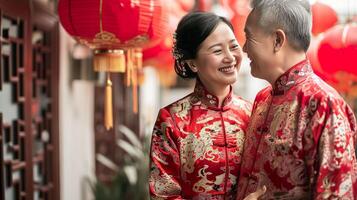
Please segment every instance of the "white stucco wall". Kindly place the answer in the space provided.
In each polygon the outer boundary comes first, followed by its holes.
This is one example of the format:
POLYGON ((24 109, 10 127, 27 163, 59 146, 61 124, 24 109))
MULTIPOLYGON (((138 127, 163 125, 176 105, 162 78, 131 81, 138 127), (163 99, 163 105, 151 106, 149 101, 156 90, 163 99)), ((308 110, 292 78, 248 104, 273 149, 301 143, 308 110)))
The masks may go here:
POLYGON ((94 163, 94 138, 93 121, 94 83, 87 81, 76 81, 70 82, 70 67, 68 55, 69 53, 69 48, 73 43, 73 41, 61 27, 60 32, 60 96, 59 104, 60 150, 60 163, 61 195, 61 200, 86 200, 91 199, 90 194, 90 188, 85 183, 85 178, 93 177, 95 164, 94 163))

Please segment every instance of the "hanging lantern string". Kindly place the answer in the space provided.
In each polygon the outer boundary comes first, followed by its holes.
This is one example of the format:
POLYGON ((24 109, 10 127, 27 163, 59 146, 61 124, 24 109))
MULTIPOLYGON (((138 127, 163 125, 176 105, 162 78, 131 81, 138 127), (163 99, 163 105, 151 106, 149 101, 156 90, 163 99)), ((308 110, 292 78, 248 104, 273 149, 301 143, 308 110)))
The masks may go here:
POLYGON ((134 71, 133 76, 134 74, 135 78, 133 78, 132 90, 133 96, 133 111, 135 114, 138 113, 138 91, 137 76, 137 71, 134 71))
POLYGON ((142 56, 141 49, 131 48, 127 50, 127 66, 126 83, 127 87, 132 86, 132 91, 133 97, 132 102, 133 108, 133 112, 136 113, 138 112, 138 79, 138 71, 142 66, 142 56))
POLYGON ((142 54, 141 49, 137 48, 133 49, 132 50, 132 54, 131 52, 132 58, 133 67, 134 69, 132 74, 133 96, 133 111, 134 113, 138 113, 138 74, 142 67, 142 54))
POLYGON ((99 21, 100 25, 99 23, 100 27, 100 32, 104 31, 103 30, 102 23, 102 6, 103 0, 100 0, 99 10, 99 14, 100 20, 99 21))
POLYGON ((133 65, 132 61, 133 62, 131 54, 131 49, 128 49, 126 52, 127 59, 126 72, 126 86, 128 87, 130 86, 132 81, 131 79, 132 75, 131 76, 132 72, 133 65))
POLYGON ((104 117, 105 123, 105 127, 107 131, 113 127, 113 110, 112 93, 112 83, 110 79, 110 72, 107 72, 107 77, 105 89, 105 119, 104 117))

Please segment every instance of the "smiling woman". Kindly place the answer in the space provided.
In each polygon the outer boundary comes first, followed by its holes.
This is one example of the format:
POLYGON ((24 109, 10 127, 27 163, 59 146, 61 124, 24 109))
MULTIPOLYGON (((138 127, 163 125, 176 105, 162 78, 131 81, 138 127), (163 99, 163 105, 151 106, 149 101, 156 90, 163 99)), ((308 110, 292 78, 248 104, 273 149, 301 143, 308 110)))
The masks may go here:
POLYGON ((235 199, 237 178, 239 174, 242 146, 245 136, 245 132, 250 114, 251 104, 232 93, 232 84, 236 82, 242 58, 242 51, 235 37, 231 23, 226 19, 211 13, 195 12, 184 16, 181 20, 174 35, 175 40, 173 50, 175 61, 175 70, 180 77, 197 79, 194 91, 187 96, 161 109, 154 127, 152 138, 151 151, 150 177, 149 181, 151 197, 161 199, 235 199))
POLYGON ((195 59, 192 59, 188 61, 190 69, 195 72, 203 84, 212 92, 217 94, 221 92, 225 92, 227 94, 229 90, 228 86, 234 83, 237 79, 237 73, 239 69, 242 57, 241 49, 235 38, 234 34, 231 28, 224 23, 220 22, 212 33, 203 41, 195 59), (222 35, 227 36, 222 38, 222 35))

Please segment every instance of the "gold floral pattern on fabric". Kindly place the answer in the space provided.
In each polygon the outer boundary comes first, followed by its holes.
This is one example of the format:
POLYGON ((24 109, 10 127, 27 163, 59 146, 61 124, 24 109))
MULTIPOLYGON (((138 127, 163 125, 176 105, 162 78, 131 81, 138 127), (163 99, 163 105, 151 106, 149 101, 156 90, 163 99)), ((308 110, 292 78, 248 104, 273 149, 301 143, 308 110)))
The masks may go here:
POLYGON ((152 171, 152 176, 154 180, 157 180, 154 182, 150 182, 157 193, 160 194, 164 195, 169 193, 175 195, 180 195, 181 189, 180 185, 177 182, 173 181, 172 182, 172 177, 168 174, 165 173, 161 174, 160 174, 159 170, 154 168, 152 171))
POLYGON ((309 62, 306 60, 294 66, 279 78, 273 87, 269 86, 258 93, 253 107, 251 119, 247 129, 241 171, 238 186, 237 199, 240 200, 260 186, 266 185, 267 191, 261 199, 355 199, 357 195, 357 168, 355 152, 356 133, 356 122, 352 110, 338 94, 337 92, 317 77, 312 71, 309 62))
POLYGON ((187 117, 188 113, 189 112, 191 108, 191 104, 187 100, 183 99, 185 100, 178 101, 178 102, 173 104, 170 112, 173 113, 182 120, 183 120, 187 117))
MULTIPOLYGON (((212 175, 212 172, 208 172, 206 171, 209 166, 205 165, 198 171, 198 172, 197 176, 200 177, 200 180, 196 182, 193 186, 193 191, 199 193, 205 193, 208 191, 214 190, 213 189, 214 182, 206 177, 212 175)), ((222 183, 222 179, 217 183, 220 184, 222 183)))
POLYGON ((152 199, 158 198, 171 199, 234 199, 236 195, 236 186, 239 173, 245 133, 249 118, 251 106, 248 102, 232 94, 232 90, 224 100, 221 107, 216 107, 219 105, 218 98, 206 91, 198 80, 195 89, 193 93, 161 109, 153 131, 151 153, 150 192, 152 199), (163 179, 170 183, 162 184, 163 179))

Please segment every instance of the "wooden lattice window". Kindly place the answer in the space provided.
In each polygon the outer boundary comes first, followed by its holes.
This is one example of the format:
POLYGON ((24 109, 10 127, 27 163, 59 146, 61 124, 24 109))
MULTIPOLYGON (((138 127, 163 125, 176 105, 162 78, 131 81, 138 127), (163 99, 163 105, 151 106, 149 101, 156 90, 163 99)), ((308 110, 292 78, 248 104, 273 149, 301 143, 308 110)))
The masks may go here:
POLYGON ((1 98, 0 108, 2 116, 1 119, 2 132, 1 136, 2 140, 1 142, 2 156, 1 154, 3 184, 1 184, 3 193, 2 196, 5 199, 25 199, 27 195, 26 190, 26 177, 28 173, 25 153, 27 146, 26 142, 25 123, 25 106, 27 98, 25 98, 25 84, 24 47, 25 41, 24 18, 16 17, 1 12, 1 50, 1 84, 0 100, 1 98))
POLYGON ((58 24, 55 17, 49 13, 48 9, 36 1, 19 0, 5 1, 0 1, 0 53, 1 57, 0 78, 0 160, 1 167, 0 176, 0 199, 13 200, 23 200, 42 199, 46 200, 59 199, 59 165, 58 116, 58 32, 58 24))

